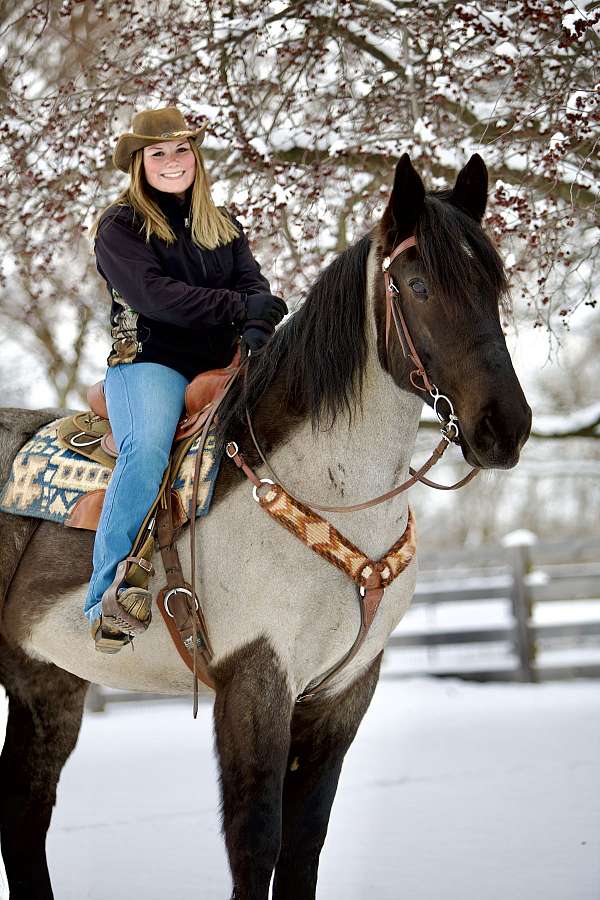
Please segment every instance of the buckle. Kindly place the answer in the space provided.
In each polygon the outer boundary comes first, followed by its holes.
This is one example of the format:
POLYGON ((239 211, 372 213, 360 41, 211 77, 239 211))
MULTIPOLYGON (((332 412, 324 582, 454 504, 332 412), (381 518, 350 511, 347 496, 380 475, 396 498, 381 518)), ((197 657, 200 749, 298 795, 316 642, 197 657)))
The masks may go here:
MULTIPOLYGON (((174 619, 174 614, 170 611, 169 603, 170 597, 175 594, 180 593, 185 594, 191 598, 192 598, 192 594, 190 590, 184 587, 177 587, 169 590, 165 595, 163 601, 165 610, 170 617, 174 619)), ((195 605, 195 609, 199 611, 199 606, 197 597, 194 597, 195 605)))
POLYGON ((252 491, 254 500, 257 502, 260 502, 260 498, 258 494, 258 489, 264 485, 274 485, 275 482, 268 478, 260 479, 260 485, 254 485, 252 491))
POLYGON ((71 446, 78 448, 88 447, 101 442, 102 437, 95 437, 90 440, 78 441, 79 438, 88 436, 87 432, 82 431, 70 437, 69 442, 71 446))

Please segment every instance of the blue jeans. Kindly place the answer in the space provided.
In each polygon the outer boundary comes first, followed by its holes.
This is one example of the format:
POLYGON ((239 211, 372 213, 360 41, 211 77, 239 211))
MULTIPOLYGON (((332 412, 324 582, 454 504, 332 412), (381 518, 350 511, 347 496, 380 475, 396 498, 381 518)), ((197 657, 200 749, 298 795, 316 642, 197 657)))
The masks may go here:
POLYGON ((93 556, 93 572, 83 610, 90 623, 100 616, 102 595, 114 579, 118 563, 129 554, 140 527, 156 496, 167 464, 176 426, 183 409, 185 389, 188 383, 185 377, 169 367, 154 363, 134 363, 108 367, 105 380, 105 394, 114 437, 119 454, 114 471, 108 486, 96 535, 93 556))

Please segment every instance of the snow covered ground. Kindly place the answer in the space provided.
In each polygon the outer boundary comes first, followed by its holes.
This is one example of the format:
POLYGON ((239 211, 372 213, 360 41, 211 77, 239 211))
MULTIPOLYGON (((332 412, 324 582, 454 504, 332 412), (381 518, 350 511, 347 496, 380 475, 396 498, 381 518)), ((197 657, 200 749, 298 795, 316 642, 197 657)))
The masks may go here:
MULTIPOLYGON (((346 762, 323 855, 318 896, 323 900, 507 900, 598 900, 600 892, 600 686, 594 681, 539 685, 481 685, 410 678, 400 682, 382 682, 346 762)), ((64 770, 48 849, 57 899, 68 900, 121 900, 135 895, 150 900, 187 896, 213 900, 229 898, 230 879, 219 827, 216 771, 212 753, 211 706, 205 702, 195 723, 188 704, 165 702, 114 705, 104 714, 87 714, 77 749, 64 770)))

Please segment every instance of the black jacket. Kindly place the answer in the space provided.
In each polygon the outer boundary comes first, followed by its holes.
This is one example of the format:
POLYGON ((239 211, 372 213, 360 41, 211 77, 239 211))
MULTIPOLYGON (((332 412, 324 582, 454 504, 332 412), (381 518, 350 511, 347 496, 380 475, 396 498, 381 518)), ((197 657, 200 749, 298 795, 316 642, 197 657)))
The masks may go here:
POLYGON ((226 365, 233 355, 235 342, 245 317, 246 294, 270 292, 270 287, 251 251, 239 220, 231 217, 240 235, 228 244, 212 250, 202 249, 192 242, 189 226, 189 190, 183 203, 173 195, 151 190, 153 196, 167 216, 177 239, 170 247, 154 235, 147 244, 144 234, 140 232, 141 221, 130 207, 112 207, 102 217, 96 237, 95 250, 98 271, 107 283, 112 302, 111 315, 113 350, 108 359, 109 366, 124 362, 155 362, 174 368, 190 380, 199 372, 226 365))

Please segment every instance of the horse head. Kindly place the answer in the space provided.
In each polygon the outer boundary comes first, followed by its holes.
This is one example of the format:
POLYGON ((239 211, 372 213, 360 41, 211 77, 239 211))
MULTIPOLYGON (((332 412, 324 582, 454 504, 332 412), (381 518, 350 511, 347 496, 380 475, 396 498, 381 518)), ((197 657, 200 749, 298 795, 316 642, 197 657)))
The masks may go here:
POLYGON ((507 277, 500 257, 481 226, 487 200, 487 170, 481 157, 475 154, 460 172, 451 191, 426 192, 421 179, 405 153, 397 164, 392 192, 379 226, 378 272, 375 283, 375 307, 379 361, 399 387, 417 394, 433 407, 438 392, 451 400, 438 402, 436 411, 446 418, 452 406, 457 420, 455 434, 467 463, 483 468, 513 468, 530 433, 531 413, 512 364, 502 329, 499 310, 508 293, 507 277), (390 286, 386 296, 382 269, 387 271, 390 286))

